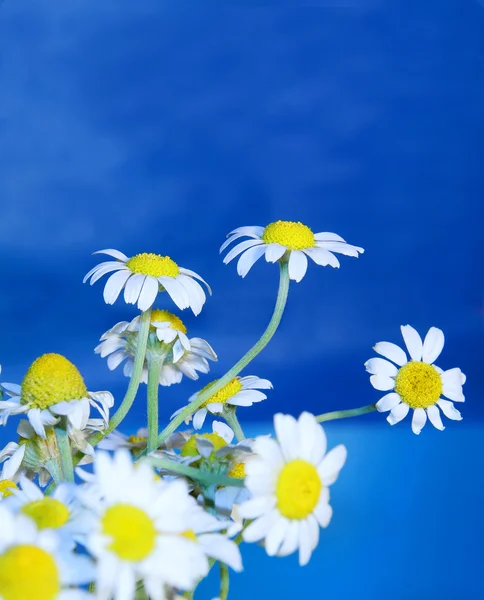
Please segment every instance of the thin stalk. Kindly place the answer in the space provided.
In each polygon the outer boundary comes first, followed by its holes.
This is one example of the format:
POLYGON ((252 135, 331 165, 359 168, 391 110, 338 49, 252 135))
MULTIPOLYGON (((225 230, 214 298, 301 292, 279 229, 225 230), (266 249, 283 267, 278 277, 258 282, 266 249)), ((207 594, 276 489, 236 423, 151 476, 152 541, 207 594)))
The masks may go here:
POLYGON ((233 431, 236 437, 239 442, 247 438, 245 436, 237 417, 235 408, 226 408, 223 414, 223 416, 233 431))
POLYGON ((140 327, 138 335, 137 346, 135 354, 133 370, 132 376, 124 398, 121 404, 116 412, 110 420, 108 428, 96 434, 89 439, 89 443, 94 447, 107 435, 119 426, 129 411, 134 401, 140 384, 145 358, 150 325, 151 313, 151 309, 141 313, 140 322, 140 327))
POLYGON ((228 597, 230 580, 229 579, 229 571, 227 565, 224 563, 220 562, 220 591, 219 596, 220 600, 227 600, 228 597))
POLYGON ((359 416, 377 410, 375 404, 371 404, 366 406, 358 408, 331 412, 326 413, 316 416, 316 419, 319 423, 333 420, 354 417, 359 416))
POLYGON ((244 486, 244 480, 221 475, 217 475, 206 472, 203 472, 199 469, 187 466, 172 460, 153 457, 143 459, 154 467, 184 476, 188 478, 199 482, 205 485, 231 486, 242 487, 244 486))
POLYGON ((176 416, 161 433, 158 437, 158 446, 165 442, 171 434, 207 400, 221 389, 235 377, 262 351, 272 338, 276 331, 279 325, 286 305, 289 287, 288 263, 283 261, 280 265, 280 279, 277 299, 272 317, 264 333, 258 341, 227 373, 209 388, 205 392, 201 393, 176 416))
POLYGON ((67 422, 66 417, 63 417, 59 426, 55 428, 56 439, 59 452, 60 461, 62 476, 64 481, 70 482, 74 482, 74 474, 73 467, 72 452, 67 430, 67 422))
POLYGON ((147 449, 148 453, 156 449, 157 445, 158 431, 159 427, 158 422, 158 412, 159 408, 158 401, 159 381, 160 375, 164 360, 164 355, 153 355, 150 360, 148 373, 147 396, 148 430, 148 434, 147 449))

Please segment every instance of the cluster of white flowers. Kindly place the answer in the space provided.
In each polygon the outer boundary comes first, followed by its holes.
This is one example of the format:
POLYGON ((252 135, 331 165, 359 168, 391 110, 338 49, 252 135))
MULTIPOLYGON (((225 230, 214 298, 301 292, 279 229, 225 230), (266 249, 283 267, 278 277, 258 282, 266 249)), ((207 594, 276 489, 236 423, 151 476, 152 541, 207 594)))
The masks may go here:
POLYGON ((20 385, 2 382, 0 394, 0 426, 19 416, 18 440, 9 442, 0 452, 0 600, 130 600, 146 598, 168 600, 191 594, 216 562, 220 567, 220 598, 227 598, 229 570, 242 571, 241 543, 262 542, 269 556, 285 556, 298 552, 300 565, 306 565, 319 542, 320 529, 329 526, 333 514, 329 491, 346 462, 347 450, 342 444, 329 450, 321 422, 377 411, 390 413, 386 420, 394 426, 413 408, 412 431, 419 435, 428 418, 437 429, 444 429, 440 412, 453 421, 462 419, 453 402, 463 402, 465 377, 458 367, 444 371, 435 364, 445 344, 442 331, 432 326, 423 340, 409 324, 401 328, 408 354, 393 342, 378 342, 373 348, 378 355, 364 363, 374 389, 387 393, 374 404, 315 416, 305 411, 297 417, 275 413, 274 434, 246 440, 238 419, 239 409, 264 400, 273 383, 254 375, 240 374, 273 337, 285 308, 290 280, 300 282, 306 273, 309 256, 317 265, 339 267, 335 253, 356 257, 364 251, 332 233, 315 233, 301 223, 279 221, 264 227, 241 227, 230 233, 220 252, 242 237, 250 238, 237 244, 225 255, 225 264, 239 256, 237 270, 243 278, 263 254, 269 263, 280 263, 280 284, 275 311, 267 329, 258 342, 232 369, 181 403, 164 429, 158 423, 158 397, 160 386, 179 384, 184 376, 195 381, 218 358, 208 341, 189 335, 179 315, 153 305, 167 295, 179 309, 191 308, 197 316, 206 301, 202 278, 167 256, 144 253, 129 257, 114 249, 99 251, 115 259, 97 265, 84 278, 92 284, 109 273, 104 289, 105 303, 114 304, 124 289, 124 302, 137 305, 141 312, 132 322, 119 322, 103 335, 95 350, 112 370, 124 362, 124 373, 130 380, 125 396, 111 415, 115 400, 109 392, 89 392, 79 369, 61 354, 43 354, 30 365, 20 385), (148 426, 128 436, 117 429, 130 410, 142 383, 146 383, 148 426), (202 431, 214 414, 207 433, 202 431))

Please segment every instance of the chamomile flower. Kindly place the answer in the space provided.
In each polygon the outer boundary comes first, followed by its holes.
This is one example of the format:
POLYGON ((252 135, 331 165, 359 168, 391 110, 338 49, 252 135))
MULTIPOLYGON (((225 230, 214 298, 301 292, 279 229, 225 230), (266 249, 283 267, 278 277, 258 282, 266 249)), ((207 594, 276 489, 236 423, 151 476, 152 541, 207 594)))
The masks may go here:
POLYGON ((444 345, 444 333, 436 327, 430 328, 423 342, 417 331, 409 325, 400 327, 410 359, 402 348, 390 342, 378 342, 373 349, 384 358, 372 358, 365 363, 366 370, 371 373, 370 382, 376 390, 389 392, 376 403, 377 410, 381 412, 391 411, 387 420, 392 426, 406 417, 410 409, 413 409, 412 431, 419 435, 428 418, 434 427, 440 430, 445 428, 442 422, 439 409, 451 420, 461 420, 462 416, 452 402, 465 402, 462 388, 466 378, 459 368, 454 368, 444 371, 434 364, 440 355, 444 345))
POLYGON ((253 226, 240 227, 232 231, 220 249, 221 253, 233 242, 242 237, 248 237, 252 239, 239 243, 228 252, 223 261, 226 265, 240 254, 236 271, 244 278, 258 259, 265 255, 266 261, 274 263, 284 258, 288 261, 289 277, 297 282, 301 281, 306 272, 308 263, 307 257, 311 258, 317 265, 324 266, 328 265, 338 268, 340 264, 334 253, 342 254, 355 257, 364 252, 363 248, 347 244, 343 238, 333 233, 325 232, 315 233, 308 227, 300 222, 278 221, 269 224, 265 227, 253 226))
POLYGON ((37 600, 83 600, 89 596, 81 590, 75 590, 70 586, 79 586, 91 582, 94 574, 92 562, 88 557, 75 554, 69 544, 65 544, 63 538, 57 535, 51 530, 38 530, 33 520, 22 514, 15 514, 2 504, 0 508, 0 597, 4 600, 23 600, 31 598, 37 600))
POLYGON ((63 356, 58 354, 45 354, 33 361, 26 374, 21 385, 3 383, 2 386, 11 397, 5 401, 0 401, 0 424, 6 424, 8 417, 13 414, 26 414, 36 434, 43 438, 47 437, 45 427, 51 427, 58 423, 60 417, 65 415, 71 428, 75 430, 81 430, 85 428, 88 422, 90 413, 90 406, 95 407, 101 414, 105 423, 109 423, 109 410, 113 405, 114 401, 112 395, 108 392, 88 392, 83 379, 77 368, 67 359, 63 356))
MULTIPOLYGON (((254 403, 259 402, 267 398, 266 394, 258 390, 263 389, 273 389, 272 383, 268 380, 254 376, 248 376, 244 377, 235 377, 203 403, 193 416, 193 425, 196 430, 202 429, 207 413, 218 414, 223 412, 225 406, 241 406, 245 407, 250 406, 254 403)), ((217 382, 216 380, 207 385, 200 391, 190 397, 188 402, 190 403, 196 399, 199 395, 207 390, 217 382)), ((184 409, 179 409, 170 417, 173 418, 184 409)), ((185 422, 190 423, 191 415, 185 422)))
POLYGON ((224 458, 231 454, 240 450, 243 452, 250 451, 247 439, 238 444, 232 444, 235 435, 232 429, 227 425, 220 421, 213 421, 212 426, 212 433, 200 434, 194 434, 190 436, 181 448, 180 456, 188 463, 196 462, 201 459, 208 459, 215 460, 224 458))
MULTIPOLYGON (((148 439, 148 428, 139 428, 134 435, 127 435, 115 430, 104 438, 97 446, 100 450, 116 451, 122 449, 127 449, 131 451, 140 450, 146 448, 148 439)), ((190 434, 183 432, 174 432, 159 448, 170 452, 175 448, 180 448, 186 441, 190 434)))
POLYGON ((129 258, 119 251, 112 249, 97 251, 93 254, 106 254, 113 257, 115 261, 102 262, 88 272, 83 281, 85 283, 90 279, 91 286, 106 273, 112 273, 106 283, 104 290, 104 299, 107 304, 114 304, 124 288, 124 301, 129 304, 137 304, 140 311, 145 311, 151 308, 160 291, 166 291, 178 308, 182 310, 189 307, 196 316, 200 313, 206 300, 205 292, 201 286, 196 280, 203 282, 211 295, 210 287, 199 275, 192 271, 181 267, 169 257, 150 253, 142 253, 129 258))
POLYGON ((274 420, 277 441, 266 437, 256 438, 253 447, 255 455, 246 465, 245 485, 254 497, 239 506, 239 513, 244 519, 254 519, 243 532, 244 541, 256 542, 265 538, 265 548, 269 555, 287 556, 299 548, 299 563, 305 565, 319 542, 319 526, 327 528, 332 516, 332 509, 329 503, 329 486, 336 481, 346 459, 346 449, 341 444, 326 454, 326 437, 324 431, 313 415, 303 412, 297 421, 290 415, 276 414, 274 420))
MULTIPOLYGON (((186 335, 187 329, 179 317, 165 310, 154 309, 151 315, 151 323, 147 346, 147 356, 144 366, 141 381, 146 384, 148 377, 148 361, 151 353, 164 355, 164 360, 159 379, 160 386, 168 386, 181 382, 183 375, 194 380, 199 378, 198 372, 209 373, 209 365, 208 360, 217 361, 217 356, 209 344, 201 338, 193 338, 189 339, 186 335)), ((126 360, 123 371, 126 376, 131 377, 134 365, 134 359, 138 341, 139 317, 130 322, 121 322, 102 335, 100 344, 94 350, 103 358, 108 357, 107 362, 109 370, 113 370, 126 360)))
POLYGON ((75 488, 73 484, 64 483, 57 486, 51 495, 45 495, 36 484, 21 474, 18 489, 14 490, 8 502, 8 506, 11 510, 25 515, 34 521, 39 530, 52 529, 70 538, 79 539, 88 532, 88 519, 79 504, 74 492, 75 488))
POLYGON ((180 479, 167 484, 156 478, 153 469, 146 463, 133 464, 129 452, 121 449, 112 456, 98 451, 94 465, 94 475, 85 479, 90 482, 77 489, 80 500, 94 515, 91 532, 86 539, 86 546, 97 562, 96 590, 100 599, 114 598, 114 600, 133 598, 137 582, 142 581, 149 595, 155 600, 163 599, 163 585, 184 589, 189 588, 208 572, 208 562, 188 542, 181 534, 186 531, 190 515, 196 506, 195 500, 190 496, 186 482, 180 479))

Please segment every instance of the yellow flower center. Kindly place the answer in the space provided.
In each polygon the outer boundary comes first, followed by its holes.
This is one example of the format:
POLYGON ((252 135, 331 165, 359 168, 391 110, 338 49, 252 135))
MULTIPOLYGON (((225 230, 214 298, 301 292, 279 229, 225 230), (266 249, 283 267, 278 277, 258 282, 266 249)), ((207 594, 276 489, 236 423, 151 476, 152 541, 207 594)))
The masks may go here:
POLYGON ((307 461, 298 459, 287 463, 282 470, 279 476, 276 488, 277 506, 282 515, 290 519, 304 519, 310 515, 318 503, 322 487, 322 483, 315 466, 307 461))
POLYGON ((197 542, 197 537, 194 531, 192 530, 187 530, 181 534, 181 536, 186 538, 190 540, 190 541, 197 542))
POLYGON ((185 334, 187 333, 186 327, 179 317, 173 314, 166 310, 156 309, 152 311, 151 318, 151 323, 158 322, 168 322, 172 328, 185 334))
POLYGON ((147 443, 147 438, 145 437, 132 435, 128 437, 128 443, 133 444, 143 444, 147 443))
MULTIPOLYGON (((202 404, 200 408, 204 407, 209 404, 216 403, 220 403, 224 404, 232 397, 243 389, 242 385, 240 382, 239 378, 236 377, 229 382, 224 386, 217 392, 202 404)), ((211 388, 217 381, 217 379, 203 388, 199 393, 199 395, 205 391, 211 388)))
POLYGON ((423 362, 417 362, 411 361, 399 369, 396 379, 395 391, 399 394, 403 401, 412 408, 426 408, 436 403, 439 399, 442 392, 442 382, 441 377, 437 370, 431 365, 423 362))
POLYGON ((30 502, 22 506, 21 512, 34 520, 37 525, 38 529, 50 528, 55 529, 59 528, 66 524, 69 519, 70 514, 68 509, 62 502, 50 497, 46 497, 40 500, 30 502))
POLYGON ((61 401, 78 400, 86 397, 88 393, 83 378, 77 368, 63 356, 58 354, 45 354, 35 360, 29 368, 22 382, 22 391, 21 404, 29 404, 34 408, 45 409, 61 401))
POLYGON ((181 272, 177 264, 168 256, 163 256, 151 253, 142 253, 134 256, 126 262, 126 266, 134 273, 140 273, 146 275, 155 277, 166 276, 174 278, 181 272))
POLYGON ((54 600, 58 596, 61 587, 59 575, 56 564, 51 555, 36 546, 28 545, 19 545, 9 549, 0 556, 0 599, 5 600, 54 600))
POLYGON ((13 495, 11 490, 14 489, 18 489, 16 483, 10 480, 6 479, 0 481, 0 498, 2 497, 6 497, 11 496, 13 495))
POLYGON ((300 250, 315 247, 315 241, 314 234, 310 228, 300 222, 282 221, 278 221, 268 225, 264 230, 262 237, 263 241, 267 244, 272 243, 276 243, 286 247, 291 250, 300 250))
POLYGON ((242 463, 236 463, 231 469, 228 473, 229 476, 234 478, 243 479, 247 476, 246 475, 245 464, 241 462, 242 463))
POLYGON ((196 440, 199 438, 203 438, 211 441, 213 445, 213 452, 215 452, 225 446, 226 446, 226 442, 221 436, 216 433, 209 434, 197 434, 193 435, 186 441, 181 450, 181 456, 187 457, 190 456, 195 456, 199 455, 199 453, 196 444, 196 440))
POLYGON ((107 509, 102 519, 102 525, 103 533, 111 537, 112 541, 109 549, 115 553, 122 559, 128 561, 140 561, 147 557, 153 550, 155 546, 156 532, 152 519, 142 510, 136 507, 126 504, 117 504, 107 509))

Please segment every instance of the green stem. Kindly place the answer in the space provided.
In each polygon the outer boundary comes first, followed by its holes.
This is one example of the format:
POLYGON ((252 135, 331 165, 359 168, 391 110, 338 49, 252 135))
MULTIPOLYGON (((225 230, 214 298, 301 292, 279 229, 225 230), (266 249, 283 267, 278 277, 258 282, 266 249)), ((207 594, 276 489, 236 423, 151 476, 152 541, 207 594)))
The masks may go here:
POLYGON ((140 327, 138 335, 137 346, 135 354, 133 370, 132 376, 124 398, 118 409, 111 419, 108 428, 96 434, 89 440, 90 444, 94 447, 107 435, 120 425, 132 406, 138 390, 143 370, 150 326, 151 313, 151 309, 141 313, 140 322, 140 327))
POLYGON ((207 400, 220 390, 243 370, 265 347, 269 342, 275 333, 280 323, 287 300, 289 286, 288 263, 283 261, 280 265, 280 278, 278 294, 276 303, 272 317, 265 331, 259 340, 227 373, 209 388, 201 393, 176 416, 161 433, 158 438, 158 447, 167 440, 169 436, 207 400))
POLYGON ((72 452, 67 430, 67 421, 65 417, 63 417, 61 423, 55 429, 57 444, 59 452, 62 475, 64 481, 70 482, 74 482, 74 474, 73 467, 72 452))
POLYGON ((157 448, 158 428, 158 401, 159 381, 160 375, 164 360, 164 355, 153 355, 150 360, 149 365, 147 390, 148 434, 147 449, 148 453, 156 449, 157 448))
POLYGON ((331 412, 326 413, 316 416, 316 420, 321 423, 327 421, 352 417, 359 416, 377 410, 375 404, 371 404, 366 406, 358 408, 331 412))
POLYGON ((235 408, 230 407, 229 409, 227 406, 223 414, 223 415, 228 424, 234 432, 236 437, 239 442, 246 438, 237 417, 235 408))
POLYGON ((199 469, 187 466, 173 460, 151 457, 143 459, 156 468, 164 470, 184 476, 188 478, 199 482, 205 485, 212 485, 238 487, 244 487, 244 480, 221 475, 217 475, 206 472, 203 472, 199 469))
POLYGON ((219 596, 220 600, 227 600, 229 591, 229 571, 227 565, 224 563, 220 562, 220 591, 219 596))
POLYGON ((59 484, 63 479, 61 468, 58 460, 52 458, 45 462, 45 467, 49 472, 52 478, 51 482, 47 488, 44 493, 48 496, 55 488, 55 486, 59 484))

